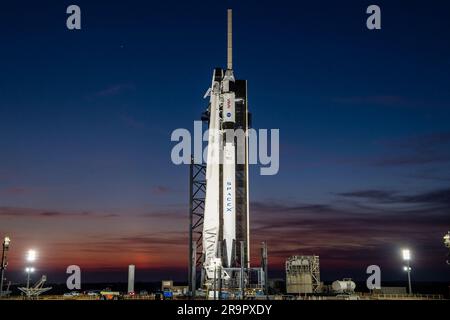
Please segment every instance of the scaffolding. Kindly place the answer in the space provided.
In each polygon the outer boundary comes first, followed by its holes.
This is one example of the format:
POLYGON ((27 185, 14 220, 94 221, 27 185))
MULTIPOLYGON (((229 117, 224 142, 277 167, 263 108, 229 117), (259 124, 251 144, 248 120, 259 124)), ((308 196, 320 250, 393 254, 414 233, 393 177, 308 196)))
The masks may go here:
POLYGON ((197 278, 198 274, 201 274, 201 284, 203 281, 203 267, 202 269, 203 258, 202 235, 205 198, 206 188, 206 181, 205 177, 206 171, 206 164, 196 164, 191 156, 190 173, 189 196, 189 268, 188 272, 189 278, 189 291, 194 297, 197 286, 197 278))
POLYGON ((291 256, 286 262, 286 290, 288 294, 301 294, 316 293, 320 292, 321 287, 320 278, 320 273, 319 256, 312 255, 314 256, 291 256))
POLYGON ((30 287, 28 283, 26 287, 18 287, 18 291, 19 290, 24 294, 25 294, 26 298, 31 299, 37 299, 39 295, 48 291, 52 289, 52 287, 44 287, 44 285, 47 280, 46 274, 45 276, 44 274, 41 278, 34 286, 30 287))

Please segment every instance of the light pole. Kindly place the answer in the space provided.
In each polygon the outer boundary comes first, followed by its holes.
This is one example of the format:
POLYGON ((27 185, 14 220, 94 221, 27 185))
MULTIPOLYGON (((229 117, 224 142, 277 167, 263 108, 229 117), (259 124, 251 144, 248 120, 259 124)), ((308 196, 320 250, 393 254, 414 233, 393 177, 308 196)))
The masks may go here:
POLYGON ((0 297, 4 296, 3 295, 3 291, 4 273, 8 263, 7 262, 7 252, 9 249, 10 242, 10 238, 7 236, 5 236, 2 247, 3 247, 2 252, 2 256, 0 268, 1 268, 0 290, 0 297))
POLYGON ((403 260, 407 262, 407 266, 404 267, 404 269, 407 273, 408 277, 408 282, 409 294, 412 294, 411 279, 410 273, 411 273, 410 261, 411 259, 411 254, 409 249, 404 249, 402 250, 403 260))
POLYGON ((28 292, 30 281, 30 274, 34 272, 35 269, 32 267, 27 267, 25 270, 27 274, 27 292, 28 292))
POLYGON ((444 243, 444 244, 449 250, 446 261, 447 264, 450 265, 450 231, 443 237, 444 243))
MULTIPOLYGON (((26 259, 28 263, 34 262, 36 260, 37 254, 36 250, 31 249, 27 251, 27 254, 26 259)), ((27 276, 27 295, 30 296, 29 288, 30 282, 30 274, 34 272, 35 271, 34 267, 26 267, 25 272, 26 270, 27 276)))

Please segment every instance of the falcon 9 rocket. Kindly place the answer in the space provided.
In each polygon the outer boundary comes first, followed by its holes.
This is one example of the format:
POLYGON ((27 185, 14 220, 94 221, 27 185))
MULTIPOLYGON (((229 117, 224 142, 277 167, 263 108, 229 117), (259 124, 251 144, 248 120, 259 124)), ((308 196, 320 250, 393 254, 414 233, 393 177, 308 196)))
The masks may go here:
POLYGON ((228 280, 231 275, 226 269, 240 267, 243 260, 247 268, 249 261, 249 231, 248 198, 248 140, 249 114, 247 106, 247 80, 236 80, 234 76, 232 54, 232 12, 229 8, 228 13, 227 36, 227 69, 216 68, 213 73, 211 86, 208 92, 210 99, 208 109, 206 113, 209 125, 208 140, 208 147, 206 163, 206 189, 203 231, 204 268, 207 281, 217 277, 217 267, 220 267, 222 279, 228 280), (238 143, 237 130, 244 134, 242 143, 238 143), (244 250, 239 249, 241 248, 235 244, 244 242, 244 250), (241 161, 236 161, 238 157, 241 161))

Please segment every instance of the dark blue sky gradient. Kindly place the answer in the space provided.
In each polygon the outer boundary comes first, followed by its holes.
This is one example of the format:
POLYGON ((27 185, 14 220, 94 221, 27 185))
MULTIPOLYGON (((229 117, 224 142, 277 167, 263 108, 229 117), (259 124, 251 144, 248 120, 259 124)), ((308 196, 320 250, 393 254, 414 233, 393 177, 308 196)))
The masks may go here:
MULTIPOLYGON (((363 266, 391 259, 400 245, 410 245, 422 259, 421 280, 449 278, 441 237, 448 230, 450 222, 450 6, 447 1, 274 1, 165 1, 161 3, 131 1, 14 1, 0 6, 0 205, 1 233, 17 233, 24 248, 39 238, 53 224, 46 215, 42 228, 25 220, 15 221, 13 212, 33 215, 30 210, 52 210, 67 214, 71 212, 90 212, 124 216, 130 221, 143 214, 169 212, 177 219, 175 225, 170 214, 155 226, 164 233, 167 223, 182 233, 188 228, 184 217, 187 211, 188 170, 186 166, 174 166, 170 160, 170 133, 177 128, 193 129, 193 120, 198 120, 207 103, 202 97, 209 85, 213 67, 226 65, 226 7, 234 9, 234 67, 237 78, 248 79, 249 103, 255 128, 279 128, 281 138, 280 173, 275 176, 260 176, 258 167, 252 168, 251 192, 255 247, 266 235, 257 230, 271 230, 274 268, 281 269, 284 258, 293 253, 320 253, 331 277, 340 274, 329 270, 335 266, 360 272, 363 266), (82 12, 82 31, 70 31, 65 28, 65 8, 71 4, 80 5, 82 12), (379 4, 382 11, 382 30, 370 31, 365 27, 367 5, 379 4), (298 229, 270 229, 271 221, 278 218, 298 222, 298 229), (356 252, 368 251, 356 246, 363 238, 370 238, 367 248, 373 254, 351 264, 356 252), (288 243, 277 242, 277 235, 286 232, 292 236, 288 243), (334 244, 315 242, 325 232, 334 244), (308 230, 303 229, 302 221, 318 218, 308 230), (398 229, 389 230, 391 219, 398 219, 398 229), (338 226, 340 219, 356 224, 338 226), (31 228, 39 228, 31 235, 24 233, 31 228), (377 224, 373 229, 366 230, 368 224, 377 224), (338 229, 327 230, 335 222, 338 229)), ((390 278, 403 278, 394 261, 386 267, 390 278)), ((51 267, 62 265, 67 259, 55 259, 51 267)), ((85 236, 96 235, 94 226, 85 236)), ((181 236, 180 253, 185 248, 181 236)), ((145 228, 136 232, 145 235, 145 228)))

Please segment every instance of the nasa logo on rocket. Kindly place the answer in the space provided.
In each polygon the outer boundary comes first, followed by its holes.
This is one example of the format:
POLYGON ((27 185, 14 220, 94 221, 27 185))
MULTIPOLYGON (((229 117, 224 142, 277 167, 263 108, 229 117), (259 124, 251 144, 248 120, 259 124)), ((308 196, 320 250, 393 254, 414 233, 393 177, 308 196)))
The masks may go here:
POLYGON ((223 111, 224 117, 224 122, 235 122, 234 115, 234 96, 233 98, 234 93, 224 93, 224 113, 223 111))

